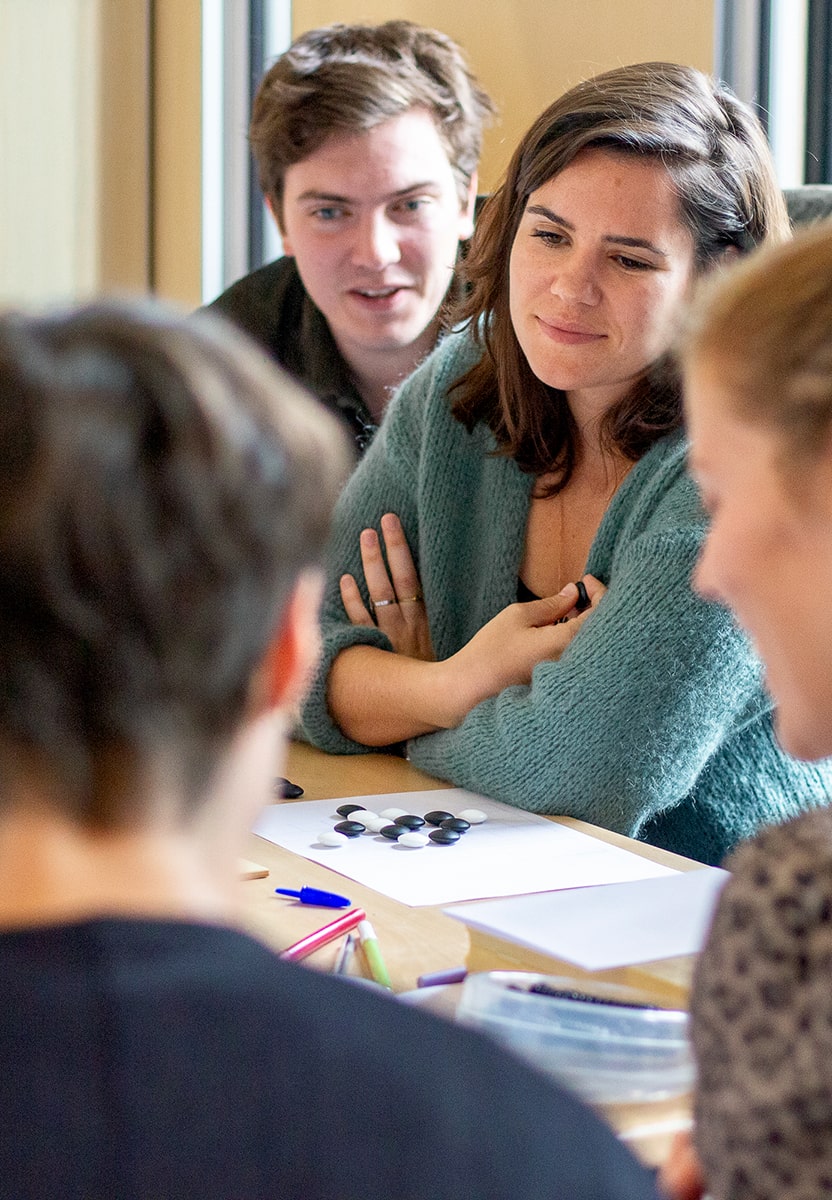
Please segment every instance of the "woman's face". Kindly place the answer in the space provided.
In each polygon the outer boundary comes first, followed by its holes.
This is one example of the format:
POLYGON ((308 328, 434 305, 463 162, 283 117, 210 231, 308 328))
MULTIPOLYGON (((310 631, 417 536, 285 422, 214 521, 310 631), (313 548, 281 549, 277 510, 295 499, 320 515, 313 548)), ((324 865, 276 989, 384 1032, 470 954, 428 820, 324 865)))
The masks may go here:
POLYGON ((785 750, 804 759, 832 755, 832 453, 790 468, 784 457, 782 436, 768 427, 750 423, 735 412, 724 376, 716 363, 694 361, 686 372, 685 398, 691 447, 690 466, 712 522, 693 578, 699 594, 729 606, 751 638, 765 666, 767 687, 776 703, 776 730, 785 750))
POLYGON ((534 374, 546 384, 567 392, 573 411, 605 412, 630 386, 668 348, 673 332, 673 319, 691 281, 694 269, 694 240, 680 218, 678 200, 670 177, 660 162, 597 149, 583 150, 565 169, 529 196, 512 248, 510 262, 510 313, 516 336, 534 374))

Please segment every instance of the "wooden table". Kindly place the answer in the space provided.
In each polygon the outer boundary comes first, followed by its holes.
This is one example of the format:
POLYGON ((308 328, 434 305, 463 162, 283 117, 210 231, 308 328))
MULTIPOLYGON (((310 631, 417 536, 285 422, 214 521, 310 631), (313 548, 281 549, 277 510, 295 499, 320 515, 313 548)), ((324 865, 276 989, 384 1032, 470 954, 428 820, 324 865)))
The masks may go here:
MULTIPOLYGON (((328 916, 321 909, 303 906, 274 895, 274 887, 313 886, 348 894, 352 902, 364 908, 376 929, 395 992, 414 990, 418 975, 464 965, 470 947, 466 926, 444 914, 439 906, 408 907, 369 888, 252 834, 246 850, 248 857, 268 868, 269 877, 242 882, 245 923, 249 931, 279 950, 325 923, 328 916)), ((401 758, 388 755, 329 756, 302 744, 291 744, 286 769, 288 778, 304 787, 304 801, 442 788, 448 785, 422 773, 401 758)), ((663 1157, 672 1131, 688 1123, 688 1104, 686 1098, 665 1105, 631 1106, 613 1114, 613 1123, 647 1161, 656 1162, 663 1157)), ((688 957, 593 974, 593 978, 638 985, 659 1002, 685 1004, 693 959, 688 957)), ((680 870, 694 869, 701 864, 570 818, 552 818, 567 825, 680 870)), ((305 960, 308 965, 329 971, 339 948, 335 942, 305 960)), ((558 972, 579 979, 587 974, 571 964, 558 964, 558 972)), ((453 992, 444 992, 439 1008, 453 1006, 453 992)))
MULTIPOLYGON (((247 856, 269 868, 269 878, 245 882, 246 921, 252 929, 278 950, 322 924, 322 911, 292 903, 274 895, 275 886, 297 888, 305 884, 349 894, 351 901, 364 907, 380 938, 395 991, 412 990, 420 974, 458 966, 465 963, 469 945, 466 927, 442 913, 444 906, 411 908, 252 834, 247 856)), ((286 770, 290 779, 304 787, 304 801, 442 788, 448 785, 417 770, 402 758, 381 754, 350 756, 329 756, 303 744, 291 744, 286 770)), ((656 999, 684 1003, 692 961, 686 958, 599 973, 597 977, 650 988, 656 999)), ((664 864, 686 871, 701 864, 572 818, 553 819, 664 864)), ((310 965, 328 970, 338 949, 329 945, 307 960, 310 965)), ((573 966, 564 964, 564 972, 578 977, 583 973, 573 966)))

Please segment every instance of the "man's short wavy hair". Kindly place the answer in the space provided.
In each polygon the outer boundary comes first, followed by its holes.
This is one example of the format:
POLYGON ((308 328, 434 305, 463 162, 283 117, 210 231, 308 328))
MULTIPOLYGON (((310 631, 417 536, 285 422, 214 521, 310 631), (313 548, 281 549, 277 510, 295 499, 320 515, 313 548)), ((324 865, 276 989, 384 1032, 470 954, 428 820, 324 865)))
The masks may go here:
POLYGON ((493 113, 493 104, 470 70, 458 45, 445 34, 404 20, 392 20, 376 26, 337 24, 303 33, 264 75, 254 101, 249 136, 264 194, 281 220, 285 170, 311 155, 333 134, 359 134, 417 107, 426 110, 433 119, 455 176, 461 205, 466 201, 469 185, 480 158, 484 123, 493 113))
POLYGON ((214 315, 187 320, 156 303, 109 302, 40 317, 0 316, 0 796, 8 804, 21 771, 41 780, 69 818, 98 829, 124 826, 142 817, 145 773, 166 769, 188 806, 196 806, 222 753, 245 717, 254 673, 261 666, 298 575, 320 556, 346 462, 342 436, 333 419, 243 337, 214 315))

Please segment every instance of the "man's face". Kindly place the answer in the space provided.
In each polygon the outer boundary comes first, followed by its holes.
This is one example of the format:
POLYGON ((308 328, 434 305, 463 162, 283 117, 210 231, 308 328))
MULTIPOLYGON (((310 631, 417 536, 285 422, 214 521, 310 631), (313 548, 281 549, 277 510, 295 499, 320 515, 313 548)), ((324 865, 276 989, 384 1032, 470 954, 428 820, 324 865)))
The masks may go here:
POLYGON ((450 284, 460 241, 472 235, 475 180, 465 203, 461 203, 451 166, 431 117, 423 109, 413 109, 364 133, 331 136, 314 154, 288 168, 285 177, 281 229, 285 253, 294 256, 305 288, 326 319, 337 344, 348 363, 362 362, 367 355, 395 353, 414 346, 414 364, 431 347, 437 331, 437 313, 450 284))

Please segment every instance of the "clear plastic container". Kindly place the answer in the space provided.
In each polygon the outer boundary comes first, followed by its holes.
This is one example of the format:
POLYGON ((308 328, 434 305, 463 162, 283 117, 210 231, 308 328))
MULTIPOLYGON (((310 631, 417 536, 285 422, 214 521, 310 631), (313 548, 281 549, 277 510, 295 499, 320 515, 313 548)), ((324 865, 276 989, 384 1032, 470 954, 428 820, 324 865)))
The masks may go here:
POLYGON ((695 1073, 687 1035, 687 1013, 677 1010, 646 1007, 643 994, 623 986, 519 972, 474 973, 466 978, 457 1012, 459 1021, 488 1033, 573 1090, 590 1103, 600 1105, 656 1101, 679 1095, 691 1089, 695 1073), (541 985, 551 993, 582 993, 587 999, 555 994, 541 994, 528 990, 541 985))

